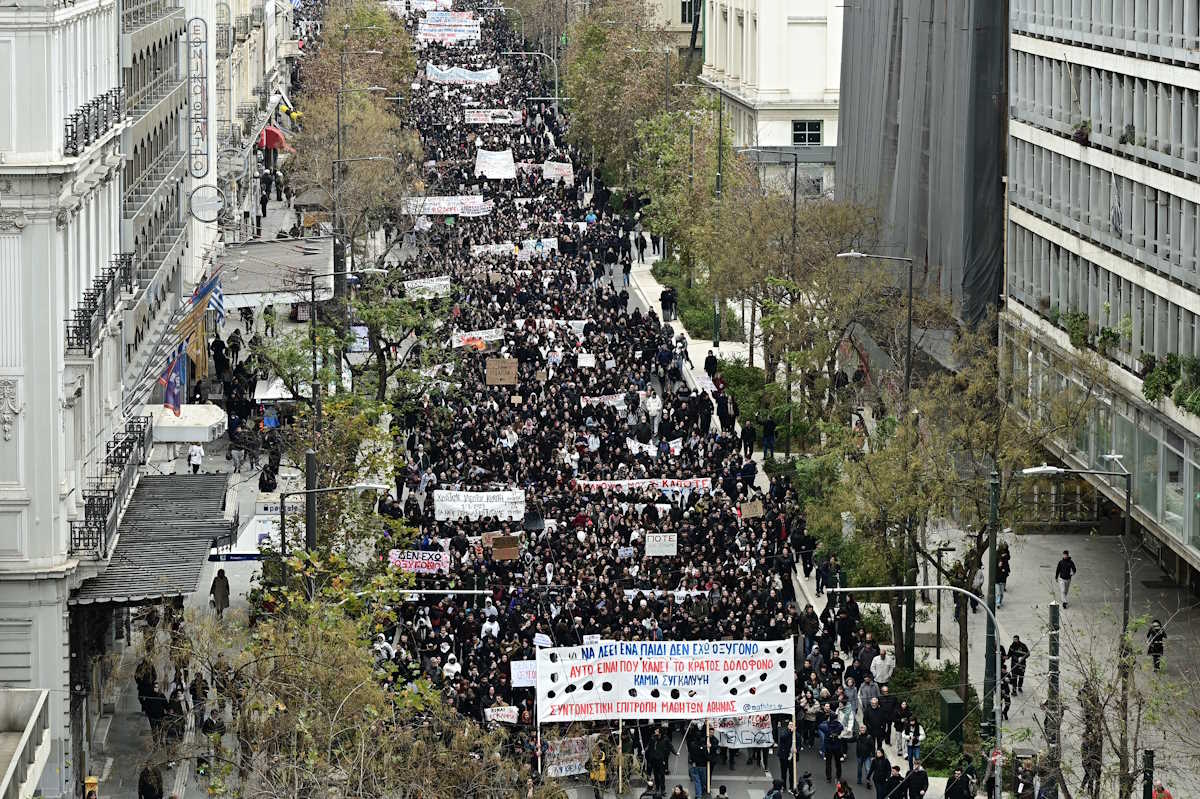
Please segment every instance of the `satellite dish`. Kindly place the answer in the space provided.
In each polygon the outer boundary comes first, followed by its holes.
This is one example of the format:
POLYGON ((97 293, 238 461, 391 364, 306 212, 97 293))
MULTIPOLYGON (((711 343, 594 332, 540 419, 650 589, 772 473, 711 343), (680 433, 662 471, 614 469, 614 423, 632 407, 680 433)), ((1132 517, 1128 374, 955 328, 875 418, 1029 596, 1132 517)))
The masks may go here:
POLYGON ((201 185, 192 190, 188 198, 188 211, 193 218, 203 223, 209 223, 216 222, 221 212, 225 207, 225 195, 214 185, 201 185))

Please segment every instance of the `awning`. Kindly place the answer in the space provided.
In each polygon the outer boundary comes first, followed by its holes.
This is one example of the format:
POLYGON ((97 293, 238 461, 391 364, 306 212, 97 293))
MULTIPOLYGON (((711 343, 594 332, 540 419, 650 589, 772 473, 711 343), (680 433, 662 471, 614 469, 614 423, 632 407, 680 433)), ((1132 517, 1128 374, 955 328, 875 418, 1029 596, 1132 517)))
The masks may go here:
POLYGON ((106 568, 100 575, 85 581, 70 599, 71 604, 109 603, 114 604, 137 604, 190 594, 198 589, 202 570, 213 542, 229 535, 231 523, 223 518, 228 475, 222 474, 179 475, 142 475, 120 525, 117 543, 106 568))
POLYGON ((307 301, 310 297, 311 276, 317 275, 317 301, 327 300, 333 296, 333 237, 323 236, 310 238, 255 241, 232 245, 217 257, 215 266, 222 270, 222 287, 226 311, 245 307, 260 308, 268 304, 283 304, 307 301))
POLYGON ((159 443, 189 443, 194 442, 205 443, 212 442, 224 434, 227 428, 227 414, 222 408, 211 404, 181 404, 179 417, 163 405, 145 405, 142 414, 153 416, 154 442, 159 443))
POLYGON ((260 133, 257 142, 257 146, 261 149, 282 149, 292 153, 297 152, 287 142, 284 133, 277 127, 273 125, 266 125, 260 133))
MULTIPOLYGON (((265 403, 285 401, 293 401, 295 398, 279 377, 268 380, 257 380, 253 398, 255 403, 265 403)), ((311 387, 305 383, 300 386, 302 396, 307 397, 311 395, 311 387)))

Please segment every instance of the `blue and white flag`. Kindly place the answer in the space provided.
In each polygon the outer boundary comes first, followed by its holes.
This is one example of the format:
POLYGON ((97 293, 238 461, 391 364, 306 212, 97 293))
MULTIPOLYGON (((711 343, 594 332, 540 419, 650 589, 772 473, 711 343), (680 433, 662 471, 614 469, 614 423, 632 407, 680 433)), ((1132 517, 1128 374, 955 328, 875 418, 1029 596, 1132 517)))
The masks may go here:
POLYGON ((206 309, 216 311, 218 324, 223 325, 225 321, 225 312, 224 297, 221 282, 221 275, 219 271, 206 281, 198 285, 192 296, 193 308, 202 302, 206 302, 206 309))

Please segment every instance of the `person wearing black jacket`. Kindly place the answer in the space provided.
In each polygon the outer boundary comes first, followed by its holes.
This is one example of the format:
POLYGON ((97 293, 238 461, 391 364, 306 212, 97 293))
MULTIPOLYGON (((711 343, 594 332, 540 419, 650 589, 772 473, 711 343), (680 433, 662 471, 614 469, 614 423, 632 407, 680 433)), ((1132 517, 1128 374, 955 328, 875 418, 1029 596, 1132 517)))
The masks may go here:
POLYGON ((1008 654, 1010 661, 1010 669, 1012 676, 1013 686, 1017 693, 1023 693, 1023 683, 1026 669, 1026 665, 1030 652, 1028 646, 1020 640, 1019 636, 1014 635, 1013 640, 1009 647, 1008 654))
POLYGON ((972 799, 974 794, 969 777, 963 773, 962 768, 956 768, 952 777, 947 784, 945 792, 945 799, 972 799))
POLYGON ((1056 567, 1055 574, 1059 590, 1059 596, 1063 609, 1069 608, 1068 595, 1071 581, 1076 573, 1077 568, 1067 550, 1064 550, 1061 558, 1056 567))
MULTIPOLYGON (((831 730, 825 741, 825 771, 827 783, 832 783, 834 773, 839 781, 842 777, 842 762, 845 752, 845 740, 831 730)), ((841 724, 836 725, 839 729, 841 724)))
POLYGON ((786 727, 779 735, 777 753, 779 761, 781 779, 786 789, 790 791, 793 789, 794 776, 793 765, 793 747, 795 740, 795 723, 789 721, 786 727))
POLYGON ((1003 606, 1003 602, 1007 580, 1011 574, 1010 554, 1007 550, 1003 550, 998 553, 997 569, 995 578, 996 592, 996 603, 997 609, 1003 606))
POLYGON ((877 799, 905 799, 905 781, 901 774, 899 765, 891 765, 890 775, 882 782, 876 782, 877 799))
POLYGON ((855 750, 857 761, 857 772, 856 783, 862 786, 864 770, 866 771, 868 784, 870 781, 870 770, 869 766, 871 759, 875 753, 875 742, 873 737, 868 731, 866 725, 861 725, 859 732, 855 739, 855 750))
POLYGON ((877 748, 871 761, 867 773, 867 788, 875 787, 877 799, 883 799, 886 795, 886 788, 891 772, 891 764, 882 748, 877 748))
POLYGON ((920 760, 915 760, 912 768, 906 776, 904 781, 908 795, 908 799, 922 799, 926 794, 929 788, 929 778, 922 766, 920 760))
POLYGON ((661 727, 656 727, 653 734, 653 738, 646 752, 647 760, 652 772, 655 791, 661 796, 665 793, 665 779, 672 750, 669 741, 664 737, 661 727))

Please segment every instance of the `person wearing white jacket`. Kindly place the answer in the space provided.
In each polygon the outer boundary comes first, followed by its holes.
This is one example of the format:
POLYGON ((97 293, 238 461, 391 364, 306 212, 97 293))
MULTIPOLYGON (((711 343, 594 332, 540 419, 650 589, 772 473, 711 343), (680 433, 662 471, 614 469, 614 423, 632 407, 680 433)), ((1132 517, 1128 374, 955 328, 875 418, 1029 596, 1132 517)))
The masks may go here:
POLYGON ((895 670, 895 656, 893 650, 883 650, 878 657, 873 659, 871 666, 871 672, 875 683, 879 686, 886 685, 895 670))
POLYGON ((645 398, 644 405, 646 411, 650 418, 653 436, 657 437, 663 407, 662 401, 658 396, 655 390, 651 389, 649 395, 645 398))

